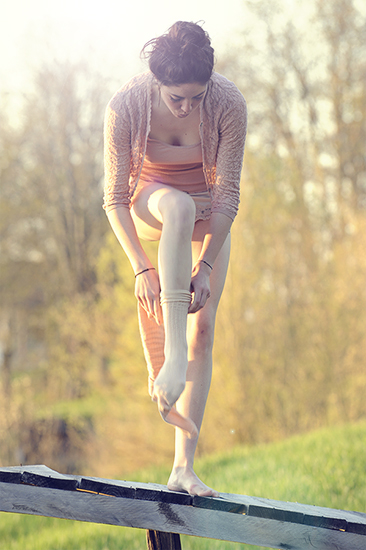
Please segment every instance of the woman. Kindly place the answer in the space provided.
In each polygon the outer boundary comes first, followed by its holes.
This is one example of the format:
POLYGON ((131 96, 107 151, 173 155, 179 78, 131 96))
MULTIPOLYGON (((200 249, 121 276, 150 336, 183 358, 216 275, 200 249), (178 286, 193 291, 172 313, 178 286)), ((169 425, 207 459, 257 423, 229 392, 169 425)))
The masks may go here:
POLYGON ((193 462, 211 379, 213 338, 216 312, 225 281, 230 251, 230 228, 238 209, 240 180, 246 131, 246 102, 233 83, 213 71, 214 55, 208 35, 199 25, 181 21, 174 24, 166 34, 145 44, 143 53, 149 60, 149 71, 135 77, 116 93, 107 107, 105 126, 105 192, 104 207, 112 227, 130 261, 136 277, 135 294, 138 301, 139 326, 149 373, 149 391, 163 418, 177 427, 174 466, 167 485, 169 489, 202 496, 218 496, 217 492, 205 485, 194 473, 193 462), (159 240, 158 273, 154 268, 139 240, 159 240))

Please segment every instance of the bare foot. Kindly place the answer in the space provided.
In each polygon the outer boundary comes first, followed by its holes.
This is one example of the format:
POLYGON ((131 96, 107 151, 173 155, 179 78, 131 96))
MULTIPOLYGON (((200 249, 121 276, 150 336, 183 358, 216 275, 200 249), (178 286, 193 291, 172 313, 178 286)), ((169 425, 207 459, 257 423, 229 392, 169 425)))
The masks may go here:
POLYGON ((167 484, 169 490, 179 492, 185 492, 191 495, 215 497, 219 497, 219 493, 205 485, 198 477, 191 468, 178 467, 173 469, 167 484))

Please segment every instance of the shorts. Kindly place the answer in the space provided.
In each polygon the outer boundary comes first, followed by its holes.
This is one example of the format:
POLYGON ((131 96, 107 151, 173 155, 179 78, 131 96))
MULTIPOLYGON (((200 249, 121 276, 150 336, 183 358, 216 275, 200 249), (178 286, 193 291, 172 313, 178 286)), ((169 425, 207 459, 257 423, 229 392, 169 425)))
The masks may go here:
MULTIPOLYGON (((211 215, 211 211, 212 207, 211 202, 211 196, 208 190, 199 192, 195 192, 191 193, 187 191, 182 191, 180 188, 179 191, 187 193, 193 200, 196 207, 196 211, 195 222, 201 220, 205 221, 209 219, 211 215)), ((145 182, 143 184, 139 184, 131 201, 132 206, 138 195, 141 190, 150 184, 145 182)))
POLYGON ((195 203, 196 207, 196 216, 195 221, 204 220, 204 221, 209 219, 211 215, 211 197, 209 191, 204 191, 202 192, 192 193, 188 193, 195 203))

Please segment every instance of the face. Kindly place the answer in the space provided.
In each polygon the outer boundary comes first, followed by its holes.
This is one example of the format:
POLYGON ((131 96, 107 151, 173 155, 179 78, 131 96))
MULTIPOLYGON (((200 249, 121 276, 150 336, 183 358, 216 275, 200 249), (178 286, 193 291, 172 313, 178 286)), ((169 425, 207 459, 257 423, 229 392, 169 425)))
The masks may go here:
POLYGON ((161 85, 160 90, 162 99, 167 107, 174 116, 178 118, 185 118, 198 108, 204 97, 206 91, 207 85, 203 85, 199 83, 188 83, 175 86, 167 86, 161 85))

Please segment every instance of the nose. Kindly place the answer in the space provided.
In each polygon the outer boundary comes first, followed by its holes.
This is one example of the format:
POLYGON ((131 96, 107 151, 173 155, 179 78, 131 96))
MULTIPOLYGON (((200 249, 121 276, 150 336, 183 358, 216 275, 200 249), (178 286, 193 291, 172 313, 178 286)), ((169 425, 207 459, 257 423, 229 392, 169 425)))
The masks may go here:
POLYGON ((189 113, 192 109, 192 104, 191 100, 187 99, 186 99, 182 102, 181 107, 181 108, 185 113, 189 113))

